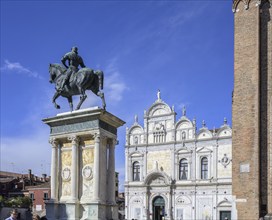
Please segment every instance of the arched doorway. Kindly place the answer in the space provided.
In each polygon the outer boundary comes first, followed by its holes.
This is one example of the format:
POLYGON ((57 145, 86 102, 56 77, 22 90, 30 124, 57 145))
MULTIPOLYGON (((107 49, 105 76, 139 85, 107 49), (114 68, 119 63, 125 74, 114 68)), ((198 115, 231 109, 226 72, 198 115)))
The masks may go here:
POLYGON ((163 198, 164 197, 158 196, 153 199, 152 208, 153 211, 152 220, 164 220, 165 212, 165 202, 163 198))

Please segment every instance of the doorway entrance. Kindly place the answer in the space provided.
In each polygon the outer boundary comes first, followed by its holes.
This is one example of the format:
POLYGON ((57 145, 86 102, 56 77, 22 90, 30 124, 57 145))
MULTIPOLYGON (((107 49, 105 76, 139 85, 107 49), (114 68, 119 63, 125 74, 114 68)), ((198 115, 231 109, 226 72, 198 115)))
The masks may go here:
POLYGON ((153 211, 152 220, 164 220, 165 214, 165 202, 163 198, 164 197, 158 196, 154 198, 153 203, 153 209, 152 209, 153 211))
POLYGON ((220 220, 231 220, 231 211, 220 211, 220 220))

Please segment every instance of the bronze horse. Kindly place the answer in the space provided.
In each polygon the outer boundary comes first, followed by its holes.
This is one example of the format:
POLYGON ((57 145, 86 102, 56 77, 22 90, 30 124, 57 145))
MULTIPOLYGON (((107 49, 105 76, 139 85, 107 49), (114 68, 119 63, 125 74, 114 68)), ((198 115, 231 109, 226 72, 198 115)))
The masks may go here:
POLYGON ((67 98, 70 106, 70 110, 73 111, 73 105, 72 96, 76 95, 80 95, 80 101, 77 106, 76 110, 80 109, 81 106, 87 97, 85 91, 90 89, 93 93, 101 98, 102 102, 103 110, 106 106, 103 90, 103 86, 104 76, 103 72, 99 70, 97 71, 87 68, 83 68, 78 71, 75 76, 71 75, 68 85, 65 85, 63 90, 60 92, 60 86, 65 77, 66 68, 65 68, 59 64, 50 64, 49 68, 50 78, 49 82, 55 84, 56 93, 54 95, 52 101, 57 109, 61 107, 56 103, 56 99, 60 96, 67 98))

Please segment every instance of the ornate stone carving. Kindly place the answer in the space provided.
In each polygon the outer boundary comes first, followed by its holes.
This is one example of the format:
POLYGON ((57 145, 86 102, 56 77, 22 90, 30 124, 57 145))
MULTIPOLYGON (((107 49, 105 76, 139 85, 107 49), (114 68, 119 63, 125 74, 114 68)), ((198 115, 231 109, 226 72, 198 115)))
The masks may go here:
POLYGON ((71 186, 70 182, 66 181, 68 182, 63 181, 62 186, 62 196, 70 196, 71 194, 71 186))
POLYGON ((95 133, 94 136, 95 143, 99 143, 100 141, 101 136, 100 133, 95 133))
MULTIPOLYGON (((249 9, 249 5, 252 0, 233 0, 233 4, 232 9, 233 12, 236 12, 238 4, 241 2, 244 3, 244 8, 245 10, 249 9)), ((254 5, 258 6, 260 5, 262 0, 255 0, 256 4, 254 5)))
POLYGON ((93 171, 91 165, 87 164, 89 165, 85 165, 82 170, 82 174, 83 178, 86 178, 84 179, 89 180, 93 178, 93 171))
POLYGON ((107 140, 107 145, 108 143, 111 147, 115 147, 118 143, 118 140, 116 138, 112 138, 107 140))
POLYGON ((82 156, 83 166, 87 165, 88 164, 93 164, 94 160, 94 150, 93 148, 89 149, 91 148, 82 150, 82 156))
POLYGON ((61 155, 62 166, 64 166, 62 167, 71 166, 72 160, 72 158, 71 151, 63 151, 61 155))
POLYGON ((51 134, 58 134, 62 133, 75 132, 89 129, 93 128, 97 128, 99 125, 99 121, 97 120, 93 120, 95 121, 89 121, 76 123, 76 122, 72 124, 67 124, 55 126, 51 128, 51 134))
POLYGON ((49 137, 49 142, 52 146, 53 147, 57 147, 59 143, 59 142, 56 138, 52 137, 50 139, 49 137))
POLYGON ((62 171, 62 177, 63 181, 70 181, 71 177, 71 172, 70 167, 64 167, 64 169, 62 171))
POLYGON ((79 146, 78 145, 80 141, 80 138, 78 136, 74 135, 73 136, 69 136, 68 139, 68 140, 72 142, 72 146, 73 145, 79 146))
POLYGON ((231 161, 231 159, 226 155, 228 154, 224 154, 224 157, 220 160, 217 162, 221 163, 226 169, 226 167, 231 161))
POLYGON ((235 12, 236 12, 237 7, 240 2, 243 2, 244 4, 244 8, 247 9, 248 9, 250 0, 234 0, 233 2, 232 11, 235 12))
POLYGON ((161 185, 159 186, 163 185, 166 185, 165 180, 163 177, 158 177, 154 179, 152 179, 152 182, 151 180, 150 185, 161 185))
POLYGON ((92 217, 96 217, 98 213, 97 212, 95 209, 91 209, 90 212, 90 216, 92 217))

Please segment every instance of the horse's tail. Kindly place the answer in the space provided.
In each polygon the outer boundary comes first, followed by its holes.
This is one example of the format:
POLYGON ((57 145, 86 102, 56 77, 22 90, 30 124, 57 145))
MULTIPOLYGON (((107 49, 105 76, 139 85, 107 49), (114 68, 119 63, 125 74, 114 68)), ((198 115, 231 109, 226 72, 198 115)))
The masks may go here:
POLYGON ((99 90, 103 90, 104 79, 104 75, 103 71, 97 71, 97 73, 99 80, 99 90))

